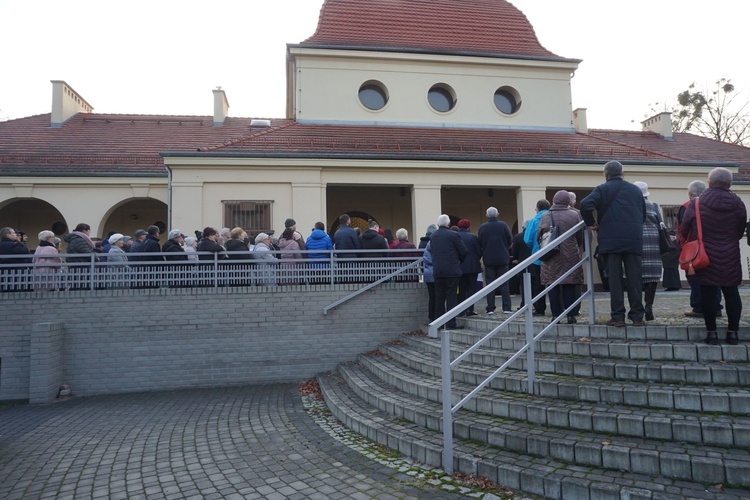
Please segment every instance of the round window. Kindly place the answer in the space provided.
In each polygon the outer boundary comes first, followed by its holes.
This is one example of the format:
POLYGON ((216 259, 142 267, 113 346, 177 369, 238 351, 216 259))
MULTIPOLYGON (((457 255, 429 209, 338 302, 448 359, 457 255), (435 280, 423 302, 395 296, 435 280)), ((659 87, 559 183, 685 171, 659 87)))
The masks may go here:
POLYGON ((515 113, 520 109, 521 103, 520 97, 517 91, 510 87, 505 86, 496 90, 494 96, 494 103, 496 107, 501 113, 510 115, 515 113))
POLYGON ((367 108, 371 110, 380 110, 388 103, 388 96, 383 85, 379 82, 370 81, 365 83, 360 87, 358 95, 361 103, 367 108))
POLYGON ((453 90, 448 86, 444 84, 438 84, 429 89, 428 96, 428 100, 432 108, 439 112, 447 112, 453 109, 456 104, 456 99, 453 90))

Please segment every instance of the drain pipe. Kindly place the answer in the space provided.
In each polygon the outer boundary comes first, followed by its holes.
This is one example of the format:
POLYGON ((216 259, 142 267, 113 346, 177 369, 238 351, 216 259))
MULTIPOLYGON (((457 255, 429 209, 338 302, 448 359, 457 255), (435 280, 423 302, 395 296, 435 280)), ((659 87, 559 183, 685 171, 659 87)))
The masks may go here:
POLYGON ((168 213, 167 222, 169 230, 173 229, 172 218, 172 172, 170 167, 165 163, 165 166, 167 170, 168 176, 168 213))

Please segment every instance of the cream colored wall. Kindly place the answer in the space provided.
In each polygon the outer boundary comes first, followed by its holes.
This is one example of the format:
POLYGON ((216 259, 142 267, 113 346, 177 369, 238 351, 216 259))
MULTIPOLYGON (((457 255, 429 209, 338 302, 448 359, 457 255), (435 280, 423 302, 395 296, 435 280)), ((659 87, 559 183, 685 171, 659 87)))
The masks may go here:
POLYGON ((295 117, 300 121, 427 124, 438 125, 519 128, 572 129, 570 76, 577 66, 572 63, 556 63, 469 57, 455 57, 307 49, 291 48, 290 53, 295 57, 294 106, 295 117), (389 101, 383 110, 373 111, 360 104, 358 93, 360 86, 370 80, 377 80, 386 87, 389 94, 389 101), (427 91, 436 83, 446 83, 456 92, 457 106, 447 113, 435 112, 427 101, 427 91), (501 114, 494 105, 494 93, 500 86, 511 86, 519 92, 522 102, 520 110, 512 116, 501 114))
MULTIPOLYGON (((33 199, 47 202, 60 212, 65 222, 71 230, 79 223, 85 222, 91 226, 91 234, 96 237, 101 236, 108 218, 115 210, 117 206, 134 198, 150 198, 167 204, 167 178, 146 179, 120 178, 19 178, 3 178, 0 184, 0 208, 7 205, 12 208, 11 202, 21 199, 33 199)), ((44 224, 44 220, 33 224, 44 224)))
MULTIPOLYGON (((486 208, 493 205, 499 209, 501 218, 511 226, 534 217, 537 199, 550 197, 559 189, 571 189, 577 192, 579 202, 597 185, 604 182, 601 165, 555 165, 551 164, 389 161, 289 159, 268 160, 244 159, 225 159, 219 160, 166 158, 173 170, 173 226, 185 231, 209 225, 219 226, 223 219, 221 200, 273 200, 273 229, 282 230, 284 219, 291 216, 297 221, 299 229, 306 235, 316 221, 324 221, 328 228, 342 211, 355 209, 370 212, 386 227, 406 227, 415 242, 441 212, 471 218, 474 230, 483 221, 486 208), (488 197, 487 188, 494 188, 494 198, 488 197), (405 196, 401 196, 401 187, 406 188, 405 196)), ((650 185, 651 199, 663 205, 680 204, 686 199, 686 186, 694 179, 705 179, 710 167, 626 165, 626 178, 630 181, 643 180, 650 185)), ((750 186, 734 186, 735 190, 750 208, 750 186)), ((750 247, 742 243, 743 269, 747 280, 748 272, 745 263, 750 255, 750 247)))

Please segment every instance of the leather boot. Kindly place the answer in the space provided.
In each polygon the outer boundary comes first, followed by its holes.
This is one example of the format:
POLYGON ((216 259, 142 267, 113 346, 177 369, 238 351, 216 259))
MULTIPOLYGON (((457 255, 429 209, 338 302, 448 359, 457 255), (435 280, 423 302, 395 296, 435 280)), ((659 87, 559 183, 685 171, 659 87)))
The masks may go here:
POLYGON ((727 331, 726 334, 726 343, 730 345, 738 345, 738 332, 736 331, 727 331))
POLYGON ((709 345, 719 345, 719 341, 718 339, 717 332, 715 331, 708 331, 705 339, 704 342, 709 345))

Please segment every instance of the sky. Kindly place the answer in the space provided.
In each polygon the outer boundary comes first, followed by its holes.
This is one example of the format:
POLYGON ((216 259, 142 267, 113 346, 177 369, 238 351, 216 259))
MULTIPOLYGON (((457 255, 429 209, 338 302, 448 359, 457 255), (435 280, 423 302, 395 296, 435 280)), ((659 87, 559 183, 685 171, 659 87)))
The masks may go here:
MULTIPOLYGON (((73 0, 0 0, 0 121, 51 112, 51 80, 64 80, 100 113, 212 115, 214 87, 226 90, 230 117, 285 118, 286 43, 296 44, 314 34, 323 0, 73 0)), ((694 81, 699 88, 713 88, 718 78, 731 78, 742 101, 750 101, 750 66, 747 52, 750 23, 750 0, 726 0, 716 3, 699 0, 511 0, 530 20, 542 45, 559 56, 583 60, 572 80, 572 108, 586 108, 589 128, 637 130, 653 108, 661 111, 694 81)))

